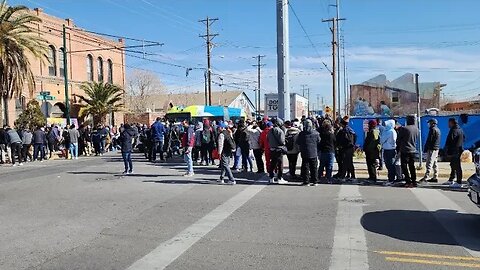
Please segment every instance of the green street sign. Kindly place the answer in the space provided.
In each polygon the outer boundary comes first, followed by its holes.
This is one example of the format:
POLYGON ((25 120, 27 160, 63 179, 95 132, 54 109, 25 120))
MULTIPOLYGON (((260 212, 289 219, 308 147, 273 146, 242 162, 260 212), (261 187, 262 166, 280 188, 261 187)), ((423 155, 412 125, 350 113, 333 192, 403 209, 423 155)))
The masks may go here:
POLYGON ((56 99, 55 96, 45 95, 37 95, 37 99, 42 100, 54 100, 56 99))

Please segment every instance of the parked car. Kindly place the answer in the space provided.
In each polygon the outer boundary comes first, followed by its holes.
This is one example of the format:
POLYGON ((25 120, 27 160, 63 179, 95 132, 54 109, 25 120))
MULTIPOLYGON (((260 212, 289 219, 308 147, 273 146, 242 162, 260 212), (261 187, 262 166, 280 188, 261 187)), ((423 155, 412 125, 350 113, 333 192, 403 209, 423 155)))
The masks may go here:
POLYGON ((475 164, 476 170, 475 174, 472 175, 468 180, 468 195, 473 203, 480 207, 480 149, 477 149, 474 154, 473 156, 473 160, 475 164))

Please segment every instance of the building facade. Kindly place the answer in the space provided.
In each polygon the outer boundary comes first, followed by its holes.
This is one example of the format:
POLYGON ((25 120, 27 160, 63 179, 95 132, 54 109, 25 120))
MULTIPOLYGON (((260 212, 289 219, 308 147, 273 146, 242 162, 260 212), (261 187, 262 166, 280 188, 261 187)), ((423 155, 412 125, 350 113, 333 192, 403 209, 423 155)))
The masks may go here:
MULTIPOLYGON (((111 40, 85 31, 74 24, 73 20, 57 18, 44 13, 42 9, 37 8, 30 11, 43 21, 31 25, 48 43, 47 62, 33 57, 29 57, 36 84, 33 93, 26 88, 20 96, 9 101, 7 108, 9 123, 11 125, 24 108, 29 100, 36 99, 42 104, 42 110, 47 117, 65 117, 65 107, 64 60, 63 35, 63 24, 66 28, 68 94, 70 105, 70 114, 71 118, 77 118, 83 102, 77 97, 84 94, 80 87, 83 82, 109 82, 124 88, 125 84, 125 54, 123 49, 125 45, 124 40, 111 40), (49 92, 53 100, 42 100, 39 92, 49 92)), ((123 123, 123 113, 116 113, 108 118, 110 122, 123 123)))
MULTIPOLYGON (((413 74, 408 73, 392 81, 388 81, 385 75, 380 75, 362 83, 350 86, 350 114, 354 116, 383 115, 398 116, 412 114, 416 113, 417 107, 417 100, 416 87, 413 74)), ((447 85, 439 82, 420 82, 419 88, 421 111, 431 108, 440 108, 440 96, 442 88, 447 85)))

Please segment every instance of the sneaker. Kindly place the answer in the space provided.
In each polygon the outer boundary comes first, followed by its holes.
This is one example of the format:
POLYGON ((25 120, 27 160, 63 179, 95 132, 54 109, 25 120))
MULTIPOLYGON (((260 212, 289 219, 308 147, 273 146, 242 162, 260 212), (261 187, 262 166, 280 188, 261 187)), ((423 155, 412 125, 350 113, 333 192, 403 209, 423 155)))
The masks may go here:
POLYGON ((219 184, 225 184, 225 181, 222 179, 221 179, 217 181, 219 184))
POLYGON ((187 173, 182 176, 186 177, 190 177, 194 176, 194 174, 192 171, 191 173, 187 173))
POLYGON ((19 166, 23 166, 24 164, 23 163, 19 163, 19 166))
POLYGON ((234 180, 232 181, 230 181, 226 184, 231 185, 236 185, 236 181, 234 180))
POLYGON ((274 184, 275 182, 275 178, 273 177, 269 179, 269 184, 274 184))
POLYGON ((17 164, 13 164, 12 167, 14 167, 19 166, 17 164))
POLYGON ((310 186, 314 187, 319 185, 320 184, 314 183, 310 183, 310 186))
POLYGON ((133 174, 133 171, 131 170, 127 172, 129 173, 127 174, 133 174))
POLYGON ((278 181, 278 184, 288 184, 288 181, 287 181, 282 178, 281 177, 278 181))
POLYGON ((452 180, 448 180, 447 182, 442 183, 442 185, 446 185, 450 186, 454 183, 453 182, 452 180))
POLYGON ((383 186, 389 187, 393 186, 393 182, 390 182, 388 181, 384 183, 383 186))
POLYGON ((427 182, 432 183, 438 183, 438 179, 436 178, 432 178, 428 180, 427 181, 427 182))
POLYGON ((417 183, 420 185, 427 185, 430 183, 427 181, 428 180, 422 179, 417 183))
POLYGON ((126 171, 125 171, 121 174, 126 175, 129 173, 126 171))
POLYGON ((448 187, 453 188, 462 188, 462 184, 460 184, 456 182, 453 183, 448 187))

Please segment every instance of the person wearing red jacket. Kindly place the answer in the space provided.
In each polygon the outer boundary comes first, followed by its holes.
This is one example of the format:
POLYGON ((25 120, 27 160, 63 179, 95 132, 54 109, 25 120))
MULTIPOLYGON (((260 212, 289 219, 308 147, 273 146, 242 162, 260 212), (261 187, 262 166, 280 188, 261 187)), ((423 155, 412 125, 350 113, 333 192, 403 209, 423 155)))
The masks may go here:
POLYGON ((270 160, 271 154, 270 147, 267 136, 273 125, 270 121, 266 123, 266 125, 265 129, 261 132, 259 140, 260 147, 264 149, 265 154, 265 158, 267 171, 270 171, 270 160))
POLYGON ((184 149, 184 159, 187 165, 187 173, 183 176, 188 177, 194 176, 193 165, 192 152, 193 148, 195 145, 195 135, 194 128, 187 119, 183 122, 184 132, 182 138, 182 145, 184 149))

